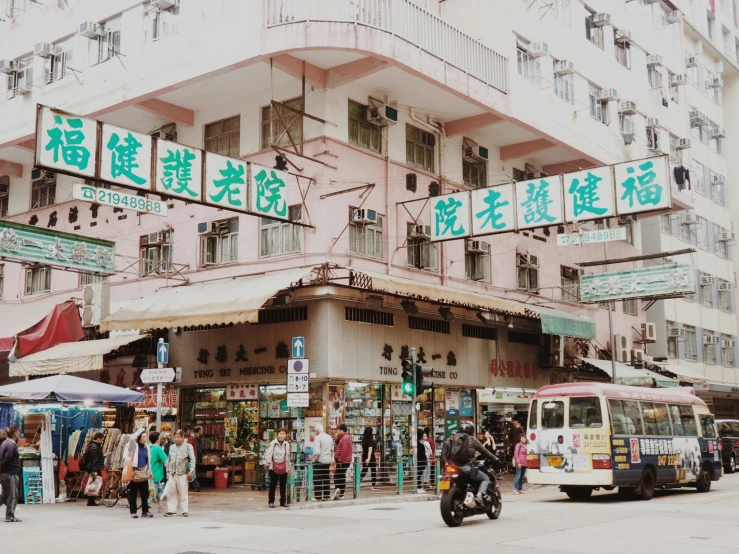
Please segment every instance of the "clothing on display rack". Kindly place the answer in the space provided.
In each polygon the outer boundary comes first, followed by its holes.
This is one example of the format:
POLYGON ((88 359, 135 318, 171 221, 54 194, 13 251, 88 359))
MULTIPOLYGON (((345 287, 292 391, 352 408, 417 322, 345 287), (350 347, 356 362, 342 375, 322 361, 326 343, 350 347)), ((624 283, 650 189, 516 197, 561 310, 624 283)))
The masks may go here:
POLYGON ((0 402, 0 428, 7 428, 15 423, 15 415, 14 408, 12 403, 0 402))
POLYGON ((135 415, 135 407, 116 407, 116 414, 114 427, 120 429, 122 433, 126 433, 128 434, 133 433, 134 429, 135 415))

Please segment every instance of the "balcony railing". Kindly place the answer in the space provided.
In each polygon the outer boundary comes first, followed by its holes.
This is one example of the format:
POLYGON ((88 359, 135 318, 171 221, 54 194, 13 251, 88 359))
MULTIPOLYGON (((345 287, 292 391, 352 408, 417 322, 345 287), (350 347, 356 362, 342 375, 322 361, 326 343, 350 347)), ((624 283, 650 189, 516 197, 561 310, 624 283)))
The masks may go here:
POLYGON ((265 0, 265 26, 270 27, 312 21, 351 23, 375 28, 394 35, 420 48, 445 62, 507 94, 507 59, 475 39, 452 26, 409 0, 265 0))

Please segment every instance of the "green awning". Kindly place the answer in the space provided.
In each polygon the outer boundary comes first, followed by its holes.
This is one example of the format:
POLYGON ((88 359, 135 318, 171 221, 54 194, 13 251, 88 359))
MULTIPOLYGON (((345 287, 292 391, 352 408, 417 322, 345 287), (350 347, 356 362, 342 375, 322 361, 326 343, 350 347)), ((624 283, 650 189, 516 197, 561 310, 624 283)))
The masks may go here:
POLYGON ((540 315, 543 334, 560 335, 570 337, 588 339, 594 339, 596 336, 596 327, 594 322, 586 316, 577 315, 541 306, 531 305, 526 304, 526 308, 540 315))

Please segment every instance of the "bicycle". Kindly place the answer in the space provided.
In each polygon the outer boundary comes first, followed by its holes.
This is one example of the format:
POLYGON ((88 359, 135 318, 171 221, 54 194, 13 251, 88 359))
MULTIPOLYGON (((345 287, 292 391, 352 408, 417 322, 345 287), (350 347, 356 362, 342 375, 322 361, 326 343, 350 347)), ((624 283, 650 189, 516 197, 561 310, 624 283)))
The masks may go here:
MULTIPOLYGON (((107 507, 114 507, 122 497, 128 499, 128 483, 121 483, 121 472, 111 472, 107 479, 104 482, 101 496, 102 498, 102 503, 107 507)), ((142 505, 141 499, 137 496, 137 511, 141 509, 142 505)))

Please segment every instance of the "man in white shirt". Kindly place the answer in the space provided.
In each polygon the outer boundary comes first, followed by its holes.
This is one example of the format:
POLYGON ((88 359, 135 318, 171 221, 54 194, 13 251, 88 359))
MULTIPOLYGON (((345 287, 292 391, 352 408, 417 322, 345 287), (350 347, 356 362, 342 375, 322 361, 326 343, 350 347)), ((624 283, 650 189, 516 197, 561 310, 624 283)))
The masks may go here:
POLYGON ((314 473, 313 477, 314 487, 314 501, 322 501, 329 500, 330 494, 330 465, 333 461, 333 456, 334 442, 330 435, 324 432, 323 425, 319 424, 315 426, 316 432, 316 436, 313 441, 314 452, 311 458, 314 463, 314 473))

